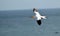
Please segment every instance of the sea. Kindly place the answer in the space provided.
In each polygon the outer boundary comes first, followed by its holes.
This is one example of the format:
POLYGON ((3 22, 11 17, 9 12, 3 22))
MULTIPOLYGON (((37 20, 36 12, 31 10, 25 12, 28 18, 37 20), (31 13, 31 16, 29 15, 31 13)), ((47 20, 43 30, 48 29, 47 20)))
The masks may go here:
POLYGON ((32 16, 34 16, 33 10, 32 9, 26 10, 12 10, 0 11, 0 36, 60 36, 60 8, 58 9, 40 9, 38 10, 39 12, 42 16, 46 16, 47 19, 42 19, 41 22, 42 20, 42 24, 40 25, 37 24, 36 19, 32 18, 32 16))

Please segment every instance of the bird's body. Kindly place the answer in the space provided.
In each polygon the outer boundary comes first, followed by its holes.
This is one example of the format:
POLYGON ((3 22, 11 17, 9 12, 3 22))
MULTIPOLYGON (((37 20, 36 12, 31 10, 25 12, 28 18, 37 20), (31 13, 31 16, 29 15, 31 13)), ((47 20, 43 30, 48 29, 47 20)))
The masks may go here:
POLYGON ((39 14, 40 13, 35 11, 34 13, 35 13, 36 20, 41 20, 41 15, 39 14))

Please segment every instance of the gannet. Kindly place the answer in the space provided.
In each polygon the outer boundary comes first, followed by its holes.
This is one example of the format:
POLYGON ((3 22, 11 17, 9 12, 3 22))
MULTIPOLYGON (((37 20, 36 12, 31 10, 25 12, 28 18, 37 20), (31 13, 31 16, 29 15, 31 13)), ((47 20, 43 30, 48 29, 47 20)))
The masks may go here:
POLYGON ((46 16, 41 16, 41 15, 36 8, 33 8, 33 11, 35 15, 34 17, 35 17, 38 25, 41 25, 42 24, 41 19, 46 19, 46 16))

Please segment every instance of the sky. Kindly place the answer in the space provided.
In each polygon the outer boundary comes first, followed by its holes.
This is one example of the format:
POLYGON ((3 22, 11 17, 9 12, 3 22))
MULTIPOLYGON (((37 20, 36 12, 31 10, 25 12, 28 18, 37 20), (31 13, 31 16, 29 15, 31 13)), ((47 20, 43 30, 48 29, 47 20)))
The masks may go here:
POLYGON ((42 9, 53 8, 60 8, 60 0, 0 0, 0 10, 19 10, 30 9, 37 8, 40 9, 38 8, 42 9))

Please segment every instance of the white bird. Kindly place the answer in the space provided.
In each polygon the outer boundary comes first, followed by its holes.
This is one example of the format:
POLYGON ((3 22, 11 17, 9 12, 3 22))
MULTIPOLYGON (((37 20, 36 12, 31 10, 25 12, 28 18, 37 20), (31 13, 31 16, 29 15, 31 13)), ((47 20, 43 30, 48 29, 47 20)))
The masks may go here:
POLYGON ((41 23, 41 19, 46 19, 46 16, 41 16, 38 11, 37 9, 33 8, 33 11, 35 15, 33 18, 36 17, 36 18, 38 25, 39 25, 43 24, 41 23))

